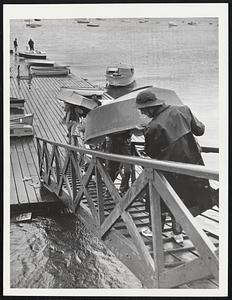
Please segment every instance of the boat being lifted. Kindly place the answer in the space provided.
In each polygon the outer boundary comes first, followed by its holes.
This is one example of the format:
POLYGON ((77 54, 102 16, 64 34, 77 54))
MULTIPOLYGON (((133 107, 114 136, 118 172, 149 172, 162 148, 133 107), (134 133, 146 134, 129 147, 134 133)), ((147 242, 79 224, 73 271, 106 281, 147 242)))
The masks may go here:
MULTIPOLYGON (((151 120, 143 115, 142 115, 136 107, 136 96, 142 91, 146 90, 149 87, 145 86, 137 89, 127 94, 120 97, 113 101, 109 101, 102 103, 102 105, 91 111, 87 114, 85 133, 85 144, 96 145, 102 142, 106 136, 113 133, 117 133, 122 132, 128 130, 136 130, 137 127, 142 124, 146 124, 151 120)), ((155 94, 158 99, 163 100, 168 104, 173 105, 183 105, 180 99, 174 91, 172 90, 154 87, 150 87, 155 94)))
POLYGON ((106 85, 109 86, 125 86, 129 85, 134 82, 134 68, 132 65, 122 64, 117 64, 119 65, 112 66, 108 66, 106 70, 106 85))

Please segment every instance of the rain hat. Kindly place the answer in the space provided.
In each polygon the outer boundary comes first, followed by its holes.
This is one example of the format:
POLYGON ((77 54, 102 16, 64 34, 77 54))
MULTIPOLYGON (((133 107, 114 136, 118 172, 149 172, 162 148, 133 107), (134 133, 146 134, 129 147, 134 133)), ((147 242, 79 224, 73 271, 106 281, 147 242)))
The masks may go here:
POLYGON ((137 95, 136 100, 136 107, 140 109, 141 108, 151 107, 156 106, 162 105, 165 103, 164 101, 157 98, 155 94, 152 90, 153 89, 148 89, 146 90, 141 92, 137 95))

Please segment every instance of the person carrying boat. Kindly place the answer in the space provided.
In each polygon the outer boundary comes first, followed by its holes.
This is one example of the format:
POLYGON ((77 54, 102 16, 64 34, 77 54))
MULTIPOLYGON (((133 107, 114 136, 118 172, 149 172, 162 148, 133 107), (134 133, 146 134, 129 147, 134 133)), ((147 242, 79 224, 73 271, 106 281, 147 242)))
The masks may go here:
MULTIPOLYGON (((123 132, 112 134, 106 137, 105 146, 105 148, 106 152, 111 153, 123 155, 131 155, 131 138, 132 134, 131 130, 128 130, 123 132)), ((114 182, 117 177, 118 173, 121 172, 121 177, 122 177, 120 186, 119 191, 121 195, 124 195, 129 188, 129 182, 131 174, 131 168, 130 164, 123 163, 123 164, 117 161, 107 161, 107 170, 113 182, 114 182)))
MULTIPOLYGON (((194 136, 199 136, 204 135, 205 127, 192 113, 188 106, 173 106, 165 104, 164 100, 158 100, 150 88, 137 94, 136 101, 137 108, 144 114, 152 119, 146 127, 142 128, 145 139, 145 153, 152 158, 162 160, 194 164, 200 165, 204 165, 199 146, 194 136)), ((210 185, 208 180, 180 174, 167 172, 163 172, 166 178, 189 210, 195 216, 213 207, 215 204, 218 205, 218 190, 214 190, 210 185)), ((173 236, 177 242, 182 242, 183 240, 181 227, 171 214, 172 220, 172 224, 173 236)), ((161 212, 168 212, 166 205, 161 200, 161 212)), ((147 199, 146 204, 146 208, 149 212, 150 204, 147 199)), ((143 235, 152 235, 148 228, 143 235)))
POLYGON ((28 40, 29 49, 30 51, 34 51, 34 41, 30 38, 29 42, 28 40))
POLYGON ((17 50, 18 46, 17 38, 15 38, 14 43, 14 48, 15 54, 17 54, 17 50))

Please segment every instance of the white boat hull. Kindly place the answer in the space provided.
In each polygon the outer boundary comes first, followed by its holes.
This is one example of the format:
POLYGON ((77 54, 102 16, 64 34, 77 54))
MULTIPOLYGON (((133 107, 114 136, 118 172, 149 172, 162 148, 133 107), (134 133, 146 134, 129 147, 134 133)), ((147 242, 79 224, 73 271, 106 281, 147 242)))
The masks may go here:
POLYGON ((106 75, 106 77, 107 85, 114 86, 125 86, 129 85, 134 82, 134 78, 133 76, 129 77, 120 76, 106 75))

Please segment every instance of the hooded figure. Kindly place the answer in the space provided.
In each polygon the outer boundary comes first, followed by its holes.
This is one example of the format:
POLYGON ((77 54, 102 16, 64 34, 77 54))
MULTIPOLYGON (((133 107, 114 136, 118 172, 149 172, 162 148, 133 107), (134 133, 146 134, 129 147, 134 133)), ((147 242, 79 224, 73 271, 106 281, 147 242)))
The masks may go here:
MULTIPOLYGON (((199 146, 193 136, 200 136, 204 134, 205 127, 192 113, 189 107, 185 106, 173 106, 167 105, 161 100, 157 99, 155 94, 149 89, 139 93, 136 99, 136 104, 141 113, 146 115, 152 119, 148 125, 144 130, 145 144, 145 152, 152 158, 162 160, 180 162, 200 165, 204 165, 199 146)), ((215 203, 213 203, 213 195, 215 191, 211 187, 208 180, 175 173, 165 172, 163 173, 176 192, 194 216, 195 216, 213 207, 215 203)), ((169 211, 163 201, 161 201, 161 212, 169 211)), ((149 202, 146 207, 150 207, 149 202)), ((173 231, 175 234, 175 227, 173 231)))

